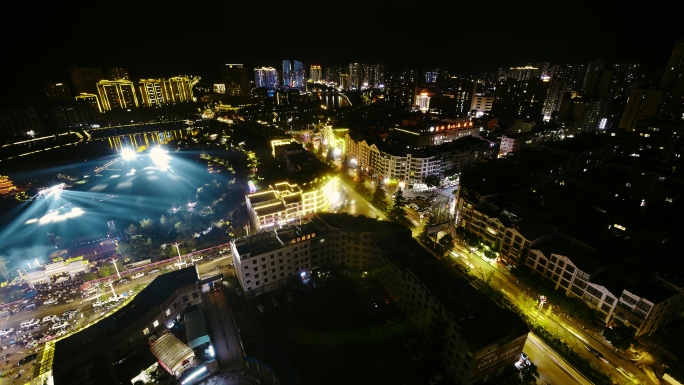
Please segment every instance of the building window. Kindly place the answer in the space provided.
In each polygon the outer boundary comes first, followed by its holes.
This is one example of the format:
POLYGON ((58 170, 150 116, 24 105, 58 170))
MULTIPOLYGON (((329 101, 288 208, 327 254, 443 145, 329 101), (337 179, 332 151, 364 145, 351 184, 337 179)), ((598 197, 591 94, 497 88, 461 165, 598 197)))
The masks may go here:
POLYGON ((168 309, 167 308, 166 313, 167 318, 169 316, 171 312, 170 309, 168 309))
POLYGON ((153 323, 153 327, 156 327, 154 328, 158 327, 159 323, 158 319, 157 321, 156 319, 153 323))
POLYGON ((149 328, 145 328, 143 331, 144 335, 148 335, 149 333, 149 328))

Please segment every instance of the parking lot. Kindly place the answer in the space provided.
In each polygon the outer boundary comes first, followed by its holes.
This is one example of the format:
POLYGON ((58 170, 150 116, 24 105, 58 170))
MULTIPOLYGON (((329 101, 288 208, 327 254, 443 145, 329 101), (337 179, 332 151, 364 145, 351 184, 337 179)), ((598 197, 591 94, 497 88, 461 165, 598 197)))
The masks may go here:
POLYGON ((428 379, 437 374, 444 374, 435 358, 422 344, 409 323, 405 321, 398 310, 383 292, 378 284, 369 279, 354 278, 333 274, 322 280, 316 280, 320 284, 293 285, 259 296, 249 301, 231 291, 231 302, 235 301, 240 315, 236 315, 247 353, 268 363, 280 376, 293 377, 301 384, 395 383, 400 384, 428 383, 428 379), (288 300, 287 293, 292 294, 293 300, 288 300), (263 306, 263 313, 257 306, 263 306), (277 302, 277 306, 272 302, 274 298, 277 302))

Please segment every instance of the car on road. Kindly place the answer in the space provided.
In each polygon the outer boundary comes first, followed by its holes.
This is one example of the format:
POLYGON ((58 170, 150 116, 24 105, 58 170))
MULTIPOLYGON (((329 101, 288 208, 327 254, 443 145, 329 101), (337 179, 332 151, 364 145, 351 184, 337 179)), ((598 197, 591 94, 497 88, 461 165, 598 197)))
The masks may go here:
POLYGON ((45 316, 42 320, 43 323, 48 322, 52 322, 58 317, 55 315, 47 315, 49 316, 45 316))
POLYGON ((594 351, 593 354, 600 360, 607 364, 609 364, 610 363, 606 357, 604 356, 599 352, 598 351, 594 351))
POLYGON ((28 320, 21 323, 20 326, 22 328, 29 328, 39 324, 40 321, 37 319, 33 318, 33 319, 28 320))
POLYGON ((621 367, 616 367, 616 370, 631 380, 633 379, 633 375, 621 367))
POLYGON ((290 294, 289 291, 286 295, 286 297, 289 303, 290 302, 294 302, 294 297, 291 292, 290 294))
POLYGON ((32 361, 37 358, 38 354, 34 353, 35 354, 31 354, 24 357, 18 361, 17 366, 20 366, 32 361))
POLYGON ((403 346, 407 348, 412 346, 416 344, 417 342, 418 341, 414 338, 410 338, 412 339, 405 340, 403 343, 403 346))
POLYGON ((401 319, 397 316, 393 316, 393 317, 387 319, 387 323, 389 324, 393 324, 399 322, 400 320, 401 319))
POLYGON ((11 335, 14 331, 14 328, 8 328, 0 330, 0 338, 11 335))
POLYGON ((77 314, 78 314, 79 311, 75 309, 69 309, 65 311, 62 316, 64 317, 71 318, 77 314))
POLYGON ((255 379, 251 381, 250 385, 261 385, 262 383, 261 379, 255 379))
POLYGON ((137 273, 132 276, 131 275, 131 279, 135 279, 140 278, 144 276, 144 273, 142 272, 138 272, 140 273, 137 273))
POLYGON ((425 357, 425 353, 422 351, 421 351, 414 353, 411 357, 411 358, 413 361, 417 361, 425 357))
POLYGON ((235 289, 236 293, 238 296, 243 294, 243 290, 242 292, 241 288, 237 287, 235 289))
POLYGON ((28 349, 34 349, 39 345, 39 341, 33 340, 27 346, 28 349))
POLYGON ((271 304, 272 303, 274 307, 279 307, 279 303, 276 298, 272 298, 271 300, 271 304))
POLYGON ((442 382, 443 381, 443 377, 439 374, 437 374, 429 379, 428 382, 430 385, 434 385, 442 382))
POLYGON ((404 329, 404 324, 402 323, 397 323, 392 326, 392 330, 396 332, 400 331, 404 329))
POLYGON ((148 275, 152 275, 160 272, 160 269, 154 269, 152 270, 147 273, 148 275))
POLYGON ((58 300, 54 298, 51 298, 49 299, 42 304, 46 306, 52 305, 54 305, 58 304, 58 300))
POLYGON ((64 328, 65 328, 68 326, 68 322, 64 321, 66 322, 55 323, 51 328, 51 330, 58 330, 64 328))
POLYGON ((115 285, 120 285, 130 282, 129 279, 125 278, 124 278, 120 280, 116 282, 115 281, 115 285))
POLYGON ((267 310, 265 308, 262 304, 258 304, 257 307, 260 312, 263 313, 267 310))

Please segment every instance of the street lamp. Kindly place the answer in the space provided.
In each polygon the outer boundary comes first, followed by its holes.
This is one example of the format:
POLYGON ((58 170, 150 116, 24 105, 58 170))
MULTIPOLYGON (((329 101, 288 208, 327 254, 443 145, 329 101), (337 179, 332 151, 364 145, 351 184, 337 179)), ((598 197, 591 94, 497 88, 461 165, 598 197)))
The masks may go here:
POLYGON ((112 262, 115 268, 118 278, 121 279, 120 273, 118 269, 118 265, 117 267, 116 263, 118 259, 114 258, 113 258, 111 262, 112 262))
POLYGON ((179 249, 179 243, 175 243, 174 245, 176 246, 178 254, 179 262, 179 269, 181 268, 180 266, 182 263, 181 255, 179 249))

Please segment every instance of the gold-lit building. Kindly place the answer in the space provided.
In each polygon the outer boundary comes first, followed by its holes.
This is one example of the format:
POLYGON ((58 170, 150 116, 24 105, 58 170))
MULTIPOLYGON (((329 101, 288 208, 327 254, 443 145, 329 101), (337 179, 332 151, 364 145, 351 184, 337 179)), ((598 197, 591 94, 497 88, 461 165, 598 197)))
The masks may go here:
POLYGON ((133 82, 127 80, 119 79, 117 80, 102 80, 97 83, 97 88, 103 111, 107 111, 117 109, 126 109, 139 106, 133 82))
POLYGON ((148 107, 170 103, 175 103, 193 101, 193 97, 192 86, 189 78, 180 76, 167 79, 141 79, 139 83, 139 89, 141 96, 141 102, 144 106, 148 107))
POLYGON ((255 228, 259 229, 282 226, 295 223, 300 220, 315 213, 329 211, 339 190, 339 180, 337 176, 325 176, 300 185, 286 182, 276 183, 267 190, 247 195, 246 200, 248 210, 255 228))
POLYGON ((83 100, 88 102, 100 112, 103 112, 102 106, 100 102, 99 97, 95 94, 82 93, 74 98, 77 100, 83 100))
POLYGON ((8 195, 12 193, 17 189, 9 179, 7 176, 4 176, 0 175, 0 195, 8 195))

